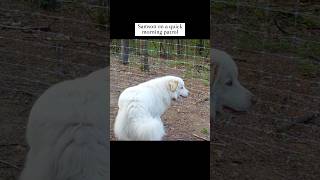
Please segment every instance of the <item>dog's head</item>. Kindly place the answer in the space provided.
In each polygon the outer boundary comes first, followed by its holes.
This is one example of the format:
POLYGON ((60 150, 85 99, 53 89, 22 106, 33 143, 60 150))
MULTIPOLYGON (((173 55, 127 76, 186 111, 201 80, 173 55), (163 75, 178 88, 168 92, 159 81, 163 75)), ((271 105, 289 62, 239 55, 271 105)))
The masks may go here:
POLYGON ((252 93, 244 87, 241 84, 238 79, 238 69, 235 63, 231 57, 227 54, 225 52, 214 49, 211 50, 212 55, 212 59, 215 65, 215 73, 213 88, 213 92, 215 107, 217 112, 238 112, 247 111, 255 101, 255 99, 252 93))
POLYGON ((189 94, 189 92, 185 87, 184 81, 181 78, 173 76, 169 76, 167 83, 167 85, 171 98, 171 99, 176 100, 181 96, 182 97, 187 97, 189 94))

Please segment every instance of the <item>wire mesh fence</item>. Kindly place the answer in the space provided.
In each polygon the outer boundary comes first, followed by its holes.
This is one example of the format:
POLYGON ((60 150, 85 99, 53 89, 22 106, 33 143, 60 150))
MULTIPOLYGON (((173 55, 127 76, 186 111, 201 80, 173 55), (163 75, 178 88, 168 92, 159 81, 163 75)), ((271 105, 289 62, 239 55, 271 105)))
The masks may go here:
MULTIPOLYGON (((119 96, 122 91, 127 88, 157 77, 168 75, 180 76, 185 81, 186 87, 190 92, 190 97, 174 103, 164 117, 165 124, 168 131, 167 140, 209 140, 209 130, 210 126, 209 113, 209 74, 210 70, 209 41, 200 39, 196 40, 167 39, 165 40, 154 39, 144 40, 138 39, 124 40, 112 39, 111 44, 110 58, 111 64, 110 76, 111 82, 110 86, 111 88, 111 126, 112 128, 118 107, 117 102, 119 96)), ((112 130, 110 136, 114 138, 112 130)))
POLYGON ((95 70, 106 67, 108 58, 109 41, 108 36, 109 32, 108 19, 109 10, 107 1, 91 1, 73 0, 69 1, 41 0, 32 1, 8 0, 2 0, 0 4, 0 80, 1 84, 0 91, 1 95, 0 102, 1 106, 0 111, 1 118, 0 125, 0 179, 17 179, 23 167, 26 153, 28 148, 25 141, 25 134, 28 115, 31 108, 36 99, 48 88, 52 85, 62 81, 84 76, 95 70))
POLYGON ((268 178, 275 179, 318 179, 320 175, 318 171, 318 165, 320 148, 319 143, 320 118, 319 114, 320 108, 320 70, 319 51, 320 47, 319 16, 320 4, 315 1, 243 1, 239 0, 231 1, 216 1, 211 1, 211 39, 212 47, 224 50, 230 54, 238 65, 240 81, 258 97, 258 102, 247 114, 236 116, 229 122, 221 121, 216 121, 212 129, 213 149, 212 166, 213 176, 219 179, 236 176, 240 179, 246 177, 250 179, 268 178), (256 169, 255 173, 251 169, 256 169))

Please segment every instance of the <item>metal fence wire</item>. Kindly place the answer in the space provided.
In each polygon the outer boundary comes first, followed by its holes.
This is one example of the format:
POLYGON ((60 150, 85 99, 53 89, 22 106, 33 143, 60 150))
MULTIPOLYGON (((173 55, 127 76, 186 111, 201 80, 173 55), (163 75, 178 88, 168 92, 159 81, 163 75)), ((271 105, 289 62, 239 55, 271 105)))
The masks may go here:
POLYGON ((320 139, 319 133, 320 127, 320 47, 319 14, 320 4, 316 1, 276 1, 268 0, 264 1, 238 0, 231 1, 215 0, 211 2, 211 46, 225 51, 231 55, 239 67, 240 82, 258 97, 258 102, 247 114, 236 116, 230 121, 217 120, 213 125, 211 134, 212 140, 212 147, 211 170, 213 179, 231 179, 239 177, 235 179, 319 179, 320 175, 319 171, 320 139))
POLYGON ((190 96, 186 99, 173 104, 173 109, 182 109, 188 107, 190 111, 182 110, 185 114, 194 113, 195 117, 186 117, 186 122, 191 125, 189 133, 187 127, 184 131, 182 126, 178 127, 178 123, 183 124, 183 118, 178 115, 183 113, 176 112, 176 116, 169 112, 165 118, 177 122, 173 125, 182 131, 174 131, 170 136, 170 129, 172 126, 168 125, 169 131, 168 139, 186 139, 191 140, 195 139, 194 133, 209 140, 209 83, 210 62, 209 49, 209 40, 204 40, 200 39, 196 40, 168 39, 164 40, 154 39, 138 39, 124 40, 112 39, 111 44, 110 58, 111 64, 110 76, 111 98, 111 127, 113 124, 117 109, 117 101, 118 97, 123 90, 127 88, 157 77, 168 75, 178 76, 184 79, 187 89, 190 90, 190 96), (197 118, 202 119, 203 122, 199 123, 199 127, 195 127, 197 118), (201 131, 195 130, 201 126, 201 131), (198 104, 201 108, 197 109, 198 104))
POLYGON ((25 140, 25 134, 27 121, 30 109, 37 98, 48 88, 52 85, 62 81, 88 75, 95 70, 105 67, 108 59, 109 41, 108 13, 109 14, 108 2, 104 0, 91 1, 79 0, 64 1, 46 0, 31 0, 27 1, 13 0, 0 0, 0 80, 1 84, 0 89, 1 96, 0 101, 1 106, 0 111, 0 179, 17 179, 23 167, 27 150, 27 146, 25 140))

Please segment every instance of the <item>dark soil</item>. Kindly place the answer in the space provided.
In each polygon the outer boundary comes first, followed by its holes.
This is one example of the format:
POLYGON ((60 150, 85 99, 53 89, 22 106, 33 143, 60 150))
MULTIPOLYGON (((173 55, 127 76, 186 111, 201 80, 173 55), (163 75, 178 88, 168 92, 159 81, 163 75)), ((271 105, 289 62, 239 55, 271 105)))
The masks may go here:
MULTIPOLYGON (((240 14, 232 19, 231 16, 237 14, 237 7, 224 9, 225 11, 216 10, 212 15, 212 41, 214 47, 225 50, 232 55, 238 65, 241 82, 259 98, 258 102, 247 114, 237 115, 228 123, 216 120, 212 124, 211 135, 212 139, 211 146, 211 179, 217 180, 244 179, 268 179, 272 180, 289 179, 320 179, 319 163, 320 157, 320 118, 319 114, 320 108, 320 65, 306 54, 313 54, 312 48, 320 48, 319 44, 313 44, 306 50, 298 42, 294 47, 288 46, 280 48, 278 39, 288 36, 267 20, 277 12, 269 12, 267 19, 251 21, 257 14, 250 14, 250 10, 244 12, 245 6, 240 9, 240 14), (259 30, 260 34, 255 32, 252 24, 268 28, 259 30), (244 27, 249 33, 234 30, 237 25, 244 27), (263 48, 247 45, 266 43, 263 48), (239 36, 248 37, 246 42, 237 40, 239 36), (296 119, 304 121, 290 126, 296 119), (249 39, 249 36, 257 36, 257 39, 249 39), (278 37, 272 40, 272 36, 278 37), (271 45, 267 43, 276 43, 271 45)), ((288 25, 284 19, 277 18, 284 28, 291 32, 295 28, 298 37, 304 38, 308 42, 320 38, 320 33, 299 27, 306 27, 299 23, 294 27, 288 25)), ((278 8, 282 9, 278 3, 278 8)))

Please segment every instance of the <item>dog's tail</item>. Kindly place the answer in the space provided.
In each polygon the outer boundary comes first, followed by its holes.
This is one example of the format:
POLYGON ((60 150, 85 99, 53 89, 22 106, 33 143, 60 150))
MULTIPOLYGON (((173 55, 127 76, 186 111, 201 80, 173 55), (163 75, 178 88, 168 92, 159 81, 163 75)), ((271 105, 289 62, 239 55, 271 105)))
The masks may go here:
POLYGON ((93 179, 103 179, 107 177, 109 173, 107 169, 109 167, 107 155, 108 150, 108 146, 106 142, 105 135, 101 130, 95 128, 90 124, 78 124, 71 128, 70 128, 69 132, 65 132, 63 140, 59 144, 61 148, 56 154, 57 155, 55 164, 57 169, 57 179, 68 179, 72 180, 93 179))
POLYGON ((156 141, 161 140, 164 135, 165 135, 165 131, 161 119, 153 117, 147 113, 144 109, 137 106, 130 106, 126 109, 119 109, 116 119, 114 129, 115 134, 118 140, 137 140, 148 141, 146 140, 156 141))
MULTIPOLYGON (((52 147, 41 147, 41 149, 37 149, 36 153, 29 152, 26 166, 19 180, 67 180, 89 180, 87 179, 101 180, 106 179, 109 175, 109 167, 108 150, 109 146, 104 132, 95 128, 89 124, 70 124, 59 136, 59 138, 52 147)), ((35 151, 34 150, 31 145, 31 151, 35 151)))
POLYGON ((141 140, 152 140, 156 141, 161 140, 164 135, 165 135, 165 131, 162 123, 160 119, 156 118, 149 117, 145 117, 145 118, 134 121, 133 126, 133 130, 135 131, 131 133, 135 133, 136 139, 141 140))

